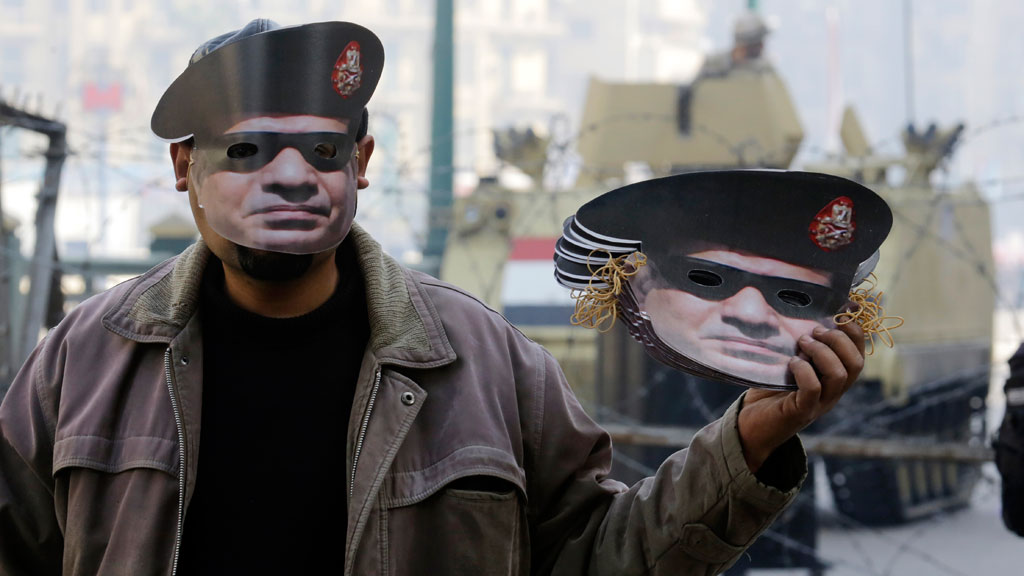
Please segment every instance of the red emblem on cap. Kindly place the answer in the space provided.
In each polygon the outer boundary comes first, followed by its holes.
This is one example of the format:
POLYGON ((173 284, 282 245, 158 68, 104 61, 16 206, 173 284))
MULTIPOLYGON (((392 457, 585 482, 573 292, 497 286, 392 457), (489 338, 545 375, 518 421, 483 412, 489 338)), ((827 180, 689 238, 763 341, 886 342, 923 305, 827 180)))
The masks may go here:
POLYGON ((853 202, 850 198, 843 196, 832 201, 816 215, 809 228, 810 238, 820 248, 826 251, 831 251, 844 247, 852 242, 855 229, 853 202))
POLYGON ((332 76, 332 81, 334 88, 342 97, 346 99, 360 87, 362 74, 360 44, 356 41, 351 41, 344 49, 334 65, 332 76))

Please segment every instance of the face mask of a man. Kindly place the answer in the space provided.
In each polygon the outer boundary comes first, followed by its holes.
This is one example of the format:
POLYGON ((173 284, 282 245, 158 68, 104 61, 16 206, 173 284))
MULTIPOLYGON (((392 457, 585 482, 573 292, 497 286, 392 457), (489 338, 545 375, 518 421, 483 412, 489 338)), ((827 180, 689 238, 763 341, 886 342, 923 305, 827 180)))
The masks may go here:
POLYGON ((240 122, 219 137, 197 142, 193 150, 190 171, 198 202, 210 227, 224 238, 247 248, 292 254, 312 254, 333 248, 340 244, 350 230, 356 207, 356 167, 353 138, 347 133, 345 123, 334 119, 309 116, 259 117, 240 122))

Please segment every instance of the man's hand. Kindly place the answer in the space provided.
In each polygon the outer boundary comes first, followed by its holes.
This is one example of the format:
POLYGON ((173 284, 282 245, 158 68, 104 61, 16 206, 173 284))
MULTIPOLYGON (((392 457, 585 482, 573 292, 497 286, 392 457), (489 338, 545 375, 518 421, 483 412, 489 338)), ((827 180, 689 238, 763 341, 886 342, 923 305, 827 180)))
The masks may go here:
POLYGON ((804 357, 794 357, 790 362, 790 369, 794 375, 799 390, 787 392, 752 389, 748 390, 738 418, 738 429, 746 461, 751 471, 755 473, 773 451, 791 437, 831 409, 858 377, 863 367, 865 344, 863 330, 855 323, 851 322, 836 329, 815 328, 813 335, 801 337, 798 344, 804 357))

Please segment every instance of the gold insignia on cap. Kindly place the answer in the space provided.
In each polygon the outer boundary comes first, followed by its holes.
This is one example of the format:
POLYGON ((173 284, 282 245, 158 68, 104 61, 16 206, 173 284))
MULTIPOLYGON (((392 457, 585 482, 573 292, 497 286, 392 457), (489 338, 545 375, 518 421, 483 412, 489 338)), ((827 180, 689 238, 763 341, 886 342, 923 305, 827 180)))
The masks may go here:
POLYGON ((343 98, 347 98, 360 88, 362 76, 361 55, 360 46, 357 41, 350 41, 337 59, 333 69, 332 80, 334 88, 343 98))
POLYGON ((827 251, 835 250, 848 245, 853 242, 853 234, 855 229, 853 201, 845 195, 832 201, 817 214, 811 224, 809 230, 812 241, 821 249, 827 251))

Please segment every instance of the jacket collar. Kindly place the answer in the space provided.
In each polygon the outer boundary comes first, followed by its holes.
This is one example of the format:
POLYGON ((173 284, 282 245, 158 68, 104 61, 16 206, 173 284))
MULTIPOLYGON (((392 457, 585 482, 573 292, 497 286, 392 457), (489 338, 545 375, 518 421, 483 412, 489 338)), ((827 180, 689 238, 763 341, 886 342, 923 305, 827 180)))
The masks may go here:
MULTIPOLYGON (((383 252, 379 244, 357 224, 353 224, 349 237, 354 242, 365 285, 370 333, 369 346, 381 363, 420 368, 440 366, 453 362, 456 357, 440 318, 420 284, 411 273, 383 252)), ((170 343, 193 317, 198 308, 202 274, 211 256, 210 250, 201 239, 181 254, 158 265, 134 281, 127 290, 104 315, 103 324, 109 330, 134 341, 170 343)))

